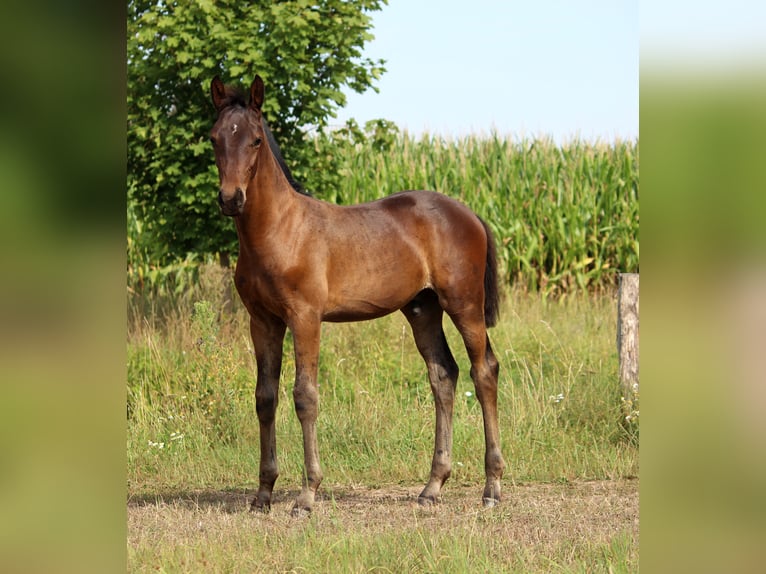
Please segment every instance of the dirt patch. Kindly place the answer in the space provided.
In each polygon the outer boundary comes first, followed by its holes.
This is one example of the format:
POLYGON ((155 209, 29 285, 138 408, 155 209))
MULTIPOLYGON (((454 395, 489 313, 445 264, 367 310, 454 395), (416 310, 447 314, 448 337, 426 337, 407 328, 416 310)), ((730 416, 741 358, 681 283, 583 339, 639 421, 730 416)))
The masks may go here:
MULTIPOLYGON (((439 548, 455 548, 455 541, 470 540, 471 553, 483 547, 487 558, 512 570, 519 567, 533 571, 545 571, 554 564, 590 563, 595 553, 613 552, 628 571, 637 566, 639 523, 639 480, 619 480, 506 486, 502 504, 492 509, 481 507, 481 486, 445 485, 442 501, 434 506, 423 508, 416 504, 421 485, 374 488, 343 485, 323 487, 312 517, 304 520, 290 518, 290 512, 297 490, 276 490, 270 514, 250 513, 248 509, 254 493, 248 491, 234 492, 208 491, 134 497, 128 501, 128 542, 130 569, 143 568, 150 564, 163 565, 173 559, 183 569, 212 556, 269 555, 269 564, 259 562, 257 570, 267 566, 282 570, 286 561, 294 560, 299 548, 339 548, 344 538, 353 537, 362 544, 386 539, 396 547, 398 539, 410 544, 427 533, 425 542, 439 548)), ((232 563, 231 568, 249 568, 248 564, 232 563)))

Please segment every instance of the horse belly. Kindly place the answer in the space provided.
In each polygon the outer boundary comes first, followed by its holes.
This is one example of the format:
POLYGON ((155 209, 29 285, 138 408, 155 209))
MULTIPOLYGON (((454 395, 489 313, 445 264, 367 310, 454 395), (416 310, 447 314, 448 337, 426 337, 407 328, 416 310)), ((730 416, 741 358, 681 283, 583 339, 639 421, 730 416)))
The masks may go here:
POLYGON ((422 283, 407 287, 388 284, 381 277, 377 289, 361 290, 357 288, 338 292, 329 298, 327 307, 323 316, 323 320, 333 322, 357 321, 377 318, 384 316, 400 309, 405 305, 423 288, 422 283))
POLYGON ((329 310, 323 317, 323 321, 332 322, 350 322, 374 319, 387 315, 398 309, 399 307, 393 308, 379 307, 366 301, 356 301, 349 305, 329 310))
POLYGON ((401 267, 395 272, 383 272, 379 269, 374 272, 370 270, 349 280, 341 281, 328 277, 328 296, 323 319, 332 322, 340 322, 372 319, 384 316, 400 309, 410 301, 425 287, 426 278, 419 268, 415 273, 402 273, 401 267))
MULTIPOLYGON (((327 287, 327 299, 323 318, 327 321, 350 321, 372 319, 389 314, 400 309, 413 299, 420 291, 429 286, 429 268, 427 251, 423 244, 423 236, 431 235, 418 228, 411 212, 405 211, 392 213, 386 202, 380 201, 357 211, 352 211, 342 220, 346 226, 345 233, 334 242, 329 242, 330 255, 326 269, 327 287)), ((403 194, 399 200, 407 199, 403 194)), ((412 200, 403 207, 409 207, 412 200)))

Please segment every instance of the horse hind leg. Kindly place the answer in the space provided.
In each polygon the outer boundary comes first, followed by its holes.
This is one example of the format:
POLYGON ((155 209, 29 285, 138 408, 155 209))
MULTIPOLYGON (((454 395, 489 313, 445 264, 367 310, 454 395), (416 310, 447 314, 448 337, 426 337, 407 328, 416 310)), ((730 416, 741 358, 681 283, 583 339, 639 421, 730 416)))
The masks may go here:
POLYGON ((430 383, 435 402, 436 422, 434 451, 429 481, 417 499, 421 505, 430 505, 438 500, 442 486, 451 474, 452 462, 452 424, 455 389, 459 372, 458 366, 449 348, 442 327, 443 311, 433 293, 425 292, 402 309, 412 328, 417 347, 426 364, 430 383))
POLYGON ((484 322, 483 313, 479 312, 460 314, 451 316, 463 339, 471 362, 471 375, 482 410, 484 423, 485 439, 485 469, 486 481, 483 493, 483 503, 485 507, 495 506, 501 499, 501 479, 506 466, 500 450, 497 405, 497 392, 499 365, 491 347, 484 322))

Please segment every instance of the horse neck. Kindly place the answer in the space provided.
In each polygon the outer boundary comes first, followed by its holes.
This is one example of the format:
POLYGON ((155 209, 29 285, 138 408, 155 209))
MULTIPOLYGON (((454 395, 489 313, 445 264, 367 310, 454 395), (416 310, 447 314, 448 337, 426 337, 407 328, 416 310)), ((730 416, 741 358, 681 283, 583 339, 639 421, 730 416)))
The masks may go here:
POLYGON ((275 238, 283 227, 280 223, 283 218, 292 212, 292 207, 299 199, 299 195, 294 191, 268 145, 264 141, 264 148, 257 161, 256 172, 249 184, 243 214, 235 218, 240 244, 240 251, 258 249, 265 237, 275 238))

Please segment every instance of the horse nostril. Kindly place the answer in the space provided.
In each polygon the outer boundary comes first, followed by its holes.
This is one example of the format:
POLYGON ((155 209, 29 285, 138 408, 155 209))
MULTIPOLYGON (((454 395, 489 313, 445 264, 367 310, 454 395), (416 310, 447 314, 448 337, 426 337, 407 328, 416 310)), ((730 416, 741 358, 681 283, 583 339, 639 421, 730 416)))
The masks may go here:
POLYGON ((246 200, 246 196, 244 191, 241 188, 237 187, 232 194, 225 194, 223 188, 219 188, 219 192, 217 200, 222 213, 226 215, 234 215, 238 213, 241 213, 246 200))

